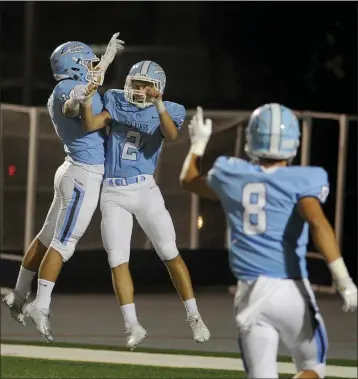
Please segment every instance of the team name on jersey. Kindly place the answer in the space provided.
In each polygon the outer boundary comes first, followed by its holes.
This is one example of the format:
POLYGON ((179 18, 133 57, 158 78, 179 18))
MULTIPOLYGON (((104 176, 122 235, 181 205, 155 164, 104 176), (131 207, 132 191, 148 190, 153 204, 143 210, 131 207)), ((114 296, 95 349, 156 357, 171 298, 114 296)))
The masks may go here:
POLYGON ((128 120, 125 120, 124 123, 127 126, 132 127, 140 131, 144 132, 148 132, 149 128, 149 125, 141 123, 128 120))

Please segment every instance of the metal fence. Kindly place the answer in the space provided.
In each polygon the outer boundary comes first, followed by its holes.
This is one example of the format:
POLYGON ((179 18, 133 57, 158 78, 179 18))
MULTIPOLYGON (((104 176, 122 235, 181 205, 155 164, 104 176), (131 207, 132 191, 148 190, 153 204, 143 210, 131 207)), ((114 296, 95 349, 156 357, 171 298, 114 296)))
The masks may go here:
MULTIPOLYGON (((58 166, 63 162, 64 156, 63 147, 54 130, 46 108, 42 107, 28 107, 6 104, 1 104, 2 132, 2 172, 0 185, 1 195, 1 226, 0 235, 1 251, 26 250, 34 235, 41 227, 53 197, 53 176, 58 166)), ((186 121, 177 141, 165 142, 156 173, 156 179, 161 189, 169 211, 172 215, 177 234, 178 248, 222 247, 226 242, 226 222, 219 204, 202 201, 196 196, 183 191, 179 184, 178 178, 182 163, 188 151, 189 141, 186 121), (202 224, 207 225, 208 240, 203 231, 202 224), (210 219, 215 221, 215 227, 211 226, 210 219)), ((311 161, 311 145, 312 133, 321 120, 325 120, 325 126, 331 126, 338 130, 337 151, 336 156, 337 164, 335 172, 336 179, 334 208, 334 227, 339 245, 342 247, 343 236, 342 231, 343 224, 349 126, 357 127, 357 117, 353 116, 305 111, 296 111, 301 124, 302 136, 299 161, 301 165, 308 165, 311 161)), ((206 111, 204 115, 213 119, 214 129, 214 136, 209 143, 203 167, 209 168, 217 156, 221 154, 243 156, 244 136, 243 132, 251 111, 206 111)), ((98 209, 78 248, 84 250, 102 248, 100 232, 100 214, 98 209)), ((133 230, 132 247, 149 249, 152 245, 136 223, 133 230)), ((316 258, 322 258, 319 254, 310 251, 309 256, 316 258)), ((194 111, 188 110, 188 119, 194 111)), ((314 141, 316 147, 321 141, 314 141)))

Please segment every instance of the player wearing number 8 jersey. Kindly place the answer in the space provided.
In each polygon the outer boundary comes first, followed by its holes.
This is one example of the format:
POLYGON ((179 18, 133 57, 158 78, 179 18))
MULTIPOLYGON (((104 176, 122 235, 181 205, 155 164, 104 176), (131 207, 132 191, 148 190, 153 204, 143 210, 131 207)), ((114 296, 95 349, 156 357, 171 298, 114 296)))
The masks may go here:
POLYGON ((206 177, 201 175, 197 166, 199 157, 203 155, 211 133, 211 120, 203 121, 203 112, 200 107, 189 125, 191 148, 182 168, 181 179, 184 188, 201 196, 220 201, 228 219, 231 233, 229 257, 230 267, 238 282, 238 287, 234 302, 237 326, 239 330, 239 342, 247 376, 251 378, 278 378, 276 363, 279 339, 285 344, 292 354, 298 371, 297 378, 324 378, 327 349, 327 338, 324 324, 309 283, 305 258, 308 239, 308 229, 310 228, 314 243, 327 260, 338 289, 344 301, 344 310, 354 310, 357 305, 357 289, 350 277, 341 256, 332 229, 322 211, 320 204, 325 202, 328 194, 328 180, 326 172, 322 168, 290 166, 291 160, 296 156, 300 135, 298 122, 292 111, 280 104, 267 104, 255 110, 250 118, 246 136, 246 151, 253 163, 230 157, 219 157, 206 177))
POLYGON ((175 241, 175 232, 172 220, 165 206, 163 198, 153 176, 162 146, 163 138, 175 140, 186 116, 184 106, 171 102, 162 100, 166 79, 163 69, 153 61, 142 61, 133 66, 128 75, 124 90, 108 90, 104 96, 104 111, 95 117, 90 106, 83 106, 82 113, 83 124, 88 131, 94 131, 109 125, 109 131, 105 167, 105 178, 101 196, 102 228, 102 237, 112 271, 114 288, 124 316, 126 328, 128 335, 127 346, 133 350, 146 336, 146 332, 138 321, 135 310, 132 281, 128 267, 130 252, 130 244, 134 215, 144 231, 150 239, 160 258, 165 262, 175 286, 184 302, 187 311, 188 321, 192 329, 194 339, 198 342, 203 342, 209 339, 210 334, 198 312, 189 274, 186 266, 179 254, 175 241))

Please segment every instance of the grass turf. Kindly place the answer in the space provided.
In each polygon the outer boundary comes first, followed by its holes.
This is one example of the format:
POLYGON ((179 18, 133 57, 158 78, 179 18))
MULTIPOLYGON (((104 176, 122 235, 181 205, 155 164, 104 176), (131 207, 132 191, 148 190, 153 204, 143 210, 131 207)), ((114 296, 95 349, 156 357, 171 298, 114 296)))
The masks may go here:
MULTIPOLYGON (((1 357, 1 378, 56 378, 60 379, 69 378, 73 379, 78 378, 104 378, 146 378, 157 379, 161 378, 174 379, 189 378, 193 379, 200 378, 237 378, 235 379, 245 378, 244 372, 220 370, 213 370, 186 368, 175 368, 133 365, 110 364, 75 362, 52 360, 37 359, 10 357, 1 357)), ((280 375, 280 378, 292 378, 292 375, 280 375)))
POLYGON ((1 357, 1 377, 4 378, 98 378, 244 378, 244 373, 232 371, 211 370, 183 368, 175 368, 113 364, 90 363, 61 361, 10 357, 1 357))

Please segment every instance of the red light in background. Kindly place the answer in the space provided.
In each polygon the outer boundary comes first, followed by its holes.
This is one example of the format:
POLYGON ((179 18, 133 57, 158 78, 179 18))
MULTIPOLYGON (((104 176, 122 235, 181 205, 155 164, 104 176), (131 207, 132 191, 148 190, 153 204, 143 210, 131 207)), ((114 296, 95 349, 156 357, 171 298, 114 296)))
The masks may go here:
POLYGON ((8 168, 8 175, 11 176, 15 176, 16 172, 16 166, 12 164, 13 165, 9 165, 8 168))

